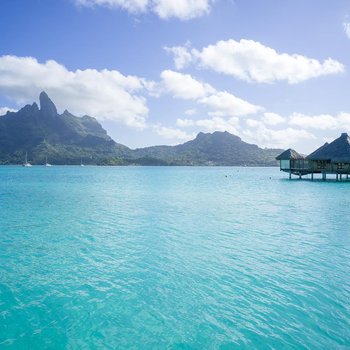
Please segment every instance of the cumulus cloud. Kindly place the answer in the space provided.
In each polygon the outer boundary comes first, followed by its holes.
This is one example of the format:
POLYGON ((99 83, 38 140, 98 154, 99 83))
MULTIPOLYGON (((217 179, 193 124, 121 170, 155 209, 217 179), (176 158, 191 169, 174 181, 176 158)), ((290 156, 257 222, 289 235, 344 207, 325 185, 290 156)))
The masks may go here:
POLYGON ((118 7, 129 12, 134 13, 142 12, 146 11, 148 6, 149 0, 75 0, 76 4, 82 6, 91 6, 89 7, 96 6, 118 7))
POLYGON ((2 116, 6 114, 8 112, 15 112, 18 110, 7 107, 0 107, 0 116, 2 116))
POLYGON ((287 119, 283 117, 278 114, 270 112, 265 112, 263 116, 262 120, 265 124, 274 126, 285 122, 286 120, 287 119))
POLYGON ((186 119, 178 118, 176 122, 176 125, 182 128, 184 128, 191 127, 196 125, 195 122, 195 120, 190 119, 186 119))
POLYGON ((242 116, 256 113, 263 110, 262 107, 252 104, 225 91, 218 91, 209 84, 200 81, 187 74, 166 70, 161 73, 161 89, 165 92, 169 93, 174 97, 189 100, 194 100, 199 104, 206 106, 212 110, 209 114, 213 116, 222 117, 242 116))
POLYGON ((326 132, 334 134, 345 132, 350 130, 350 113, 346 113, 342 112, 335 115, 326 114, 310 115, 295 112, 287 117, 282 117, 274 113, 264 113, 261 119, 245 119, 246 127, 240 129, 241 133, 240 136, 245 138, 251 142, 256 142, 266 147, 279 147, 283 148, 290 147, 297 147, 300 141, 307 141, 310 145, 315 143, 322 133, 326 132), (314 133, 317 133, 317 138, 314 133))
POLYGON ((262 110, 264 108, 252 104, 229 93, 225 91, 220 91, 206 97, 200 98, 199 103, 203 104, 209 107, 215 111, 209 113, 211 114, 209 115, 222 117, 227 116, 242 116, 256 113, 262 110))
POLYGON ((189 119, 183 119, 179 118, 176 122, 177 126, 182 128, 195 127, 199 128, 200 130, 204 130, 209 132, 220 131, 227 131, 233 134, 238 134, 239 118, 235 117, 232 117, 228 119, 220 117, 214 117, 212 118, 195 120, 189 119))
POLYGON ((185 68, 191 64, 193 60, 193 57, 189 49, 190 45, 188 42, 185 46, 169 47, 164 47, 165 51, 173 55, 175 66, 176 68, 180 70, 185 68))
POLYGON ((187 20, 201 16, 210 12, 211 4, 212 0, 75 0, 76 4, 83 6, 103 6, 119 8, 127 11, 131 13, 153 12, 161 18, 164 19, 168 19, 173 17, 182 20, 187 20))
POLYGON ((166 139, 174 141, 181 141, 183 142, 188 141, 194 138, 195 137, 195 133, 187 133, 186 131, 176 128, 172 127, 168 127, 161 124, 155 124, 151 126, 153 130, 154 131, 160 136, 161 136, 166 139))
POLYGON ((322 130, 337 130, 341 131, 346 130, 350 130, 350 113, 340 113, 334 116, 329 114, 311 115, 307 115, 299 113, 293 113, 289 118, 289 124, 303 128, 309 129, 322 130))
POLYGON ((147 8, 149 3, 149 0, 75 0, 76 4, 82 6, 103 6, 120 8, 124 10, 126 10, 132 13, 144 12, 147 8))
POLYGON ((209 45, 201 50, 191 49, 187 46, 179 46, 166 49, 174 55, 175 64, 179 68, 183 68, 192 63, 202 68, 210 69, 218 73, 229 75, 248 82, 267 83, 273 83, 277 81, 286 81, 290 84, 294 84, 314 78, 324 76, 341 73, 345 70, 344 65, 337 61, 331 58, 322 61, 297 54, 280 53, 273 49, 253 40, 247 40, 243 39, 238 41, 232 39, 226 41, 222 40, 213 45, 209 45))
POLYGON ((277 130, 275 129, 269 128, 262 123, 257 123, 254 121, 254 126, 250 124, 251 128, 242 130, 241 135, 246 141, 259 144, 260 146, 272 148, 288 148, 292 145, 294 145, 303 140, 312 140, 316 137, 311 133, 305 130, 298 128, 299 129, 287 127, 287 128, 277 130))
POLYGON ((99 70, 91 69, 71 71, 62 65, 52 60, 42 63, 31 57, 1 56, 0 61, 0 93, 20 104, 31 102, 37 99, 40 92, 45 90, 61 110, 68 108, 71 112, 79 115, 88 114, 103 120, 113 120, 132 127, 144 128, 148 110, 145 97, 141 96, 151 83, 141 78, 134 76, 126 76, 115 70, 99 70))
POLYGON ((159 16, 161 18, 166 19, 172 17, 176 17, 183 20, 186 20, 201 16, 208 13, 210 10, 210 0, 153 0, 154 10, 159 16))
POLYGON ((346 22, 344 23, 343 24, 344 31, 346 35, 350 40, 350 22, 346 22))
POLYGON ((199 98, 204 97, 209 94, 215 92, 215 89, 210 85, 202 82, 195 79, 189 74, 184 74, 176 72, 170 70, 166 70, 161 73, 161 77, 164 90, 172 95, 177 98, 193 100, 199 98))

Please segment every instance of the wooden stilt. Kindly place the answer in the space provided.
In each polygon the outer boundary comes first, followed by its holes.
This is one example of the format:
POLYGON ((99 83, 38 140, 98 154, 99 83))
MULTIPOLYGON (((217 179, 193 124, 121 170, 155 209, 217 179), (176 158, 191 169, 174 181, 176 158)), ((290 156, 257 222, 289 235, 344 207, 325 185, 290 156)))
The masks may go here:
POLYGON ((289 171, 289 180, 291 180, 291 171, 289 171))
POLYGON ((313 182, 314 178, 314 173, 311 173, 311 179, 313 182))
POLYGON ((299 179, 303 178, 302 177, 301 173, 299 171, 299 179))

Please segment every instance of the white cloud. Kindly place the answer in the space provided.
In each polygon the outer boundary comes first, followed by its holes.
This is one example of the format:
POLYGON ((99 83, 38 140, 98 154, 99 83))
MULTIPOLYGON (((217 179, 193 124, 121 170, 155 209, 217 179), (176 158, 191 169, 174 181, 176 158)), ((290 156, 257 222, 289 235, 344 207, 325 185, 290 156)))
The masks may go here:
POLYGON ((18 110, 7 107, 0 107, 0 116, 2 116, 6 114, 8 112, 15 112, 18 110))
POLYGON ((162 81, 160 85, 162 90, 173 95, 172 97, 189 100, 196 100, 197 103, 206 106, 212 110, 209 114, 212 116, 223 117, 242 116, 256 113, 263 110, 261 106, 254 105, 225 91, 218 91, 210 85, 206 83, 197 80, 190 75, 169 70, 161 72, 162 81))
POLYGON ((167 127, 161 124, 156 124, 152 126, 152 129, 160 136, 161 136, 166 139, 176 141, 182 141, 182 142, 190 140, 194 138, 195 137, 195 133, 188 133, 183 130, 176 128, 171 127, 167 127))
POLYGON ((97 70, 91 69, 70 71, 62 65, 52 60, 40 64, 35 58, 29 57, 3 56, 0 59, 0 93, 20 104, 31 102, 37 99, 40 92, 45 90, 61 110, 68 108, 72 113, 80 115, 89 114, 101 120, 113 120, 132 127, 143 128, 148 114, 148 109, 145 98, 140 94, 148 88, 148 82, 136 76, 125 76, 114 70, 97 70))
POLYGON ((184 99, 189 99, 191 100, 200 98, 205 96, 216 91, 214 88, 208 84, 199 81, 195 79, 189 74, 184 74, 176 72, 170 70, 166 70, 161 73, 162 82, 164 90, 174 96, 174 97, 184 99))
POLYGON ((180 70, 185 68, 191 64, 193 60, 193 57, 189 50, 189 48, 190 44, 188 42, 185 46, 169 47, 164 47, 165 51, 173 55, 175 66, 176 68, 180 70))
POLYGON ((275 113, 269 112, 265 112, 267 113, 264 113, 262 120, 265 124, 274 126, 282 123, 286 122, 286 118, 283 117, 275 113))
POLYGON ((338 113, 337 118, 339 123, 338 128, 340 130, 343 132, 345 130, 346 130, 350 131, 350 113, 345 113, 343 112, 339 114, 338 113))
POLYGON ((238 134, 239 118, 235 117, 230 117, 232 118, 227 119, 220 117, 212 117, 214 118, 194 120, 190 119, 183 119, 179 118, 176 122, 177 126, 182 128, 195 127, 200 128, 200 130, 205 130, 209 132, 220 131, 227 131, 233 134, 238 134))
POLYGON ((303 81, 322 76, 341 73, 345 70, 344 65, 334 59, 328 58, 322 62, 318 60, 295 54, 279 53, 275 50, 256 41, 243 39, 238 41, 232 39, 226 41, 222 40, 213 45, 205 46, 201 51, 194 49, 190 50, 187 46, 181 47, 168 48, 168 51, 174 54, 175 63, 180 67, 185 67, 189 62, 194 62, 199 66, 249 82, 266 83, 272 83, 278 81, 286 81, 290 84, 299 83, 303 81), (187 58, 181 60, 181 56, 187 58))
POLYGON ((176 17, 183 20, 186 20, 201 16, 210 12, 210 0, 153 0, 154 6, 154 11, 158 14, 160 18, 166 19, 172 17, 176 17))
POLYGON ((264 125, 261 121, 254 119, 247 119, 246 121, 246 125, 251 128, 255 128, 261 126, 259 125, 264 125))
POLYGON ((316 137, 311 133, 305 130, 298 128, 299 129, 289 127, 284 129, 280 129, 278 130, 269 128, 262 123, 256 120, 248 119, 247 124, 249 128, 242 131, 240 136, 241 136, 248 142, 255 143, 262 147, 275 148, 288 148, 292 146, 297 145, 299 141, 306 140, 312 140, 316 137))
POLYGON ((346 130, 350 130, 350 113, 340 113, 334 116, 327 114, 314 115, 312 116, 299 113, 293 113, 289 118, 289 124, 291 125, 298 126, 302 128, 320 130, 337 130, 341 131, 346 130))
POLYGON ((132 13, 144 12, 147 8, 149 3, 149 0, 75 0, 76 4, 82 6, 103 6, 121 8, 121 9, 126 10, 132 13))
POLYGON ((242 116, 256 113, 264 108, 254 105, 231 94, 225 91, 221 91, 213 94, 209 96, 201 98, 199 101, 199 103, 203 104, 213 109, 214 111, 210 113, 210 115, 222 117, 229 116, 242 116))
POLYGON ((195 125, 195 120, 190 119, 186 119, 178 118, 176 121, 176 125, 182 128, 191 127, 195 126, 196 124, 195 125))
POLYGON ((139 13, 151 11, 163 19, 168 19, 174 17, 183 20, 187 20, 205 15, 210 12, 210 7, 212 0, 75 0, 76 4, 83 6, 103 6, 119 8, 127 11, 131 13, 139 13))
POLYGON ((344 23, 343 24, 344 31, 346 35, 350 40, 350 22, 346 22, 344 23))
POLYGON ((299 113, 293 113, 289 118, 289 124, 296 126, 298 126, 304 128, 311 128, 316 129, 325 130, 336 127, 337 123, 337 122, 336 118, 330 115, 326 114, 311 116, 299 113))
POLYGON ((246 127, 240 129, 241 133, 240 136, 244 138, 249 142, 254 142, 266 147, 276 147, 283 148, 300 146, 300 141, 306 142, 309 146, 311 151, 316 144, 315 141, 324 133, 335 135, 339 133, 350 131, 350 113, 339 113, 335 115, 326 114, 312 115, 308 115, 296 112, 287 117, 282 117, 274 113, 265 113, 260 120, 256 119, 245 119, 246 127), (314 132, 317 133, 318 137, 315 136, 314 132))

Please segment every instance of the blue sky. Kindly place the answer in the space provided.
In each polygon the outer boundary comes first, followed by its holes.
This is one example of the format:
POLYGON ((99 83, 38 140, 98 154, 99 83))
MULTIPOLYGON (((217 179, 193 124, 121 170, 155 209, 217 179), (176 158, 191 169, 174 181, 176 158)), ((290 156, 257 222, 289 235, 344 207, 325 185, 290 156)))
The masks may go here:
POLYGON ((78 115, 88 114, 97 118, 115 140, 131 147, 138 147, 157 144, 177 144, 193 138, 199 131, 208 132, 228 130, 247 141, 265 147, 293 147, 302 152, 307 152, 344 131, 350 132, 349 66, 350 62, 350 1, 302 0, 285 1, 275 0, 84 0, 1 0, 0 6, 0 112, 20 108, 23 104, 38 100, 40 90, 46 90, 62 113, 65 108, 78 115))

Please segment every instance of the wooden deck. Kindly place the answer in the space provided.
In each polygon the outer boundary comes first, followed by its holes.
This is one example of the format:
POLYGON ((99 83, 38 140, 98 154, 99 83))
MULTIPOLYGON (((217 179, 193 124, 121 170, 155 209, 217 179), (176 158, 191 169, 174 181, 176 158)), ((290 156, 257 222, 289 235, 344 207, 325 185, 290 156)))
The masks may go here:
POLYGON ((318 162, 312 161, 311 161, 305 159, 301 160, 291 160, 287 162, 280 162, 280 169, 281 171, 289 173, 289 178, 292 179, 292 175, 296 176, 300 179, 304 176, 311 175, 311 180, 319 177, 316 175, 321 175, 322 180, 333 179, 337 181, 343 181, 350 180, 350 164, 344 163, 318 162))
POLYGON ((281 171, 289 173, 289 179, 292 179, 292 175, 296 176, 300 179, 302 179, 302 177, 307 175, 311 175, 310 181, 311 180, 312 182, 315 178, 316 179, 315 175, 321 175, 321 180, 325 181, 330 179, 327 175, 332 176, 335 181, 350 181, 350 172, 349 170, 341 169, 334 170, 330 169, 316 169, 301 167, 303 168, 294 167, 293 168, 287 169, 280 169, 281 171))

